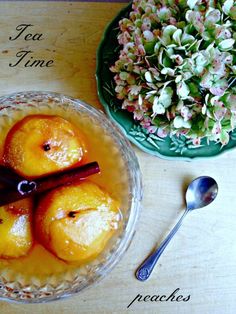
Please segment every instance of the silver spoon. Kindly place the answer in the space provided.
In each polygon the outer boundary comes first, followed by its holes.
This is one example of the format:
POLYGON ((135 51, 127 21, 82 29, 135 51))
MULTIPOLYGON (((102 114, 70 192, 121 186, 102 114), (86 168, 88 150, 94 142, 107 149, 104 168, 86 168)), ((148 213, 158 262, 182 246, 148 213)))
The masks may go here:
POLYGON ((215 180, 208 176, 201 176, 192 181, 189 185, 187 189, 185 197, 186 203, 186 208, 182 216, 179 220, 175 226, 158 248, 150 255, 148 257, 139 267, 136 272, 136 278, 141 281, 144 281, 148 279, 161 255, 166 247, 181 225, 185 217, 191 210, 198 209, 204 207, 208 205, 216 198, 218 191, 218 186, 215 180))

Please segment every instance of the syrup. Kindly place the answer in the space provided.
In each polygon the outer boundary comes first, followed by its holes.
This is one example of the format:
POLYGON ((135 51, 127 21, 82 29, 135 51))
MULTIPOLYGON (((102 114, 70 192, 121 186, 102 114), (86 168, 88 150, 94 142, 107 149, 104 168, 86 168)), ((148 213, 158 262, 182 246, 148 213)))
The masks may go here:
MULTIPOLYGON (((97 161, 101 170, 101 174, 90 177, 89 180, 97 184, 104 190, 108 192, 112 198, 116 199, 121 205, 121 212, 123 216, 128 214, 129 206, 129 186, 128 173, 124 159, 114 139, 110 134, 111 130, 105 130, 98 122, 85 112, 80 112, 73 106, 59 103, 49 99, 44 103, 30 100, 29 104, 19 102, 14 106, 0 110, 0 123, 1 127, 0 134, 0 161, 3 154, 3 149, 6 136, 11 127, 26 116, 35 114, 56 115, 69 121, 80 129, 85 137, 88 149, 87 162, 97 161)), ((73 277, 78 268, 78 266, 67 263, 59 259, 38 243, 36 241, 27 256, 15 259, 0 259, 0 272, 5 279, 10 280, 18 281, 25 284, 34 282, 40 285, 48 281, 49 276, 51 282, 73 277)), ((118 239, 122 228, 122 224, 114 235, 107 251, 113 246, 118 239)), ((100 263, 104 260, 106 252, 100 257, 100 261, 91 261, 92 264, 100 263)), ((85 272, 88 265, 84 265, 84 268, 80 266, 80 273, 85 272)), ((22 101, 27 103, 27 98, 22 101)))

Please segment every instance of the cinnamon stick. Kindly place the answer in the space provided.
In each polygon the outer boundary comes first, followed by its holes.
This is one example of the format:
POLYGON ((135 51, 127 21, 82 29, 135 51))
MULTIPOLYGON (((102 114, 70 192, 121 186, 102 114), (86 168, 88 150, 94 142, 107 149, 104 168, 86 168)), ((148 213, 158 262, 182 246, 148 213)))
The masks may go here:
POLYGON ((4 183, 5 185, 15 187, 23 178, 14 172, 14 171, 7 167, 0 165, 0 182, 4 183))
POLYGON ((6 188, 0 189, 0 206, 1 206, 29 197, 39 194, 57 187, 64 185, 68 185, 74 182, 82 180, 89 176, 100 172, 99 166, 97 162, 92 162, 81 166, 53 174, 31 181, 24 180, 19 182, 18 183, 15 188, 6 188))

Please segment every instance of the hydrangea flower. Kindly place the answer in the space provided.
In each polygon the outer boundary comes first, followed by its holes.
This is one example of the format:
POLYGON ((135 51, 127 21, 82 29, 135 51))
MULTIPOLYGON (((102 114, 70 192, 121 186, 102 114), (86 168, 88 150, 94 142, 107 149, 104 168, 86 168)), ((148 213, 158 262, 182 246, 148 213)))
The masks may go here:
POLYGON ((120 32, 118 36, 118 41, 121 47, 118 60, 110 68, 113 73, 116 86, 115 91, 118 99, 122 100, 122 109, 133 113, 133 118, 151 133, 155 133, 162 138, 168 135, 183 135, 192 140, 194 145, 200 145, 202 138, 206 137, 225 146, 229 140, 229 134, 236 126, 236 4, 236 0, 134 0, 129 17, 122 19, 119 23, 120 32))

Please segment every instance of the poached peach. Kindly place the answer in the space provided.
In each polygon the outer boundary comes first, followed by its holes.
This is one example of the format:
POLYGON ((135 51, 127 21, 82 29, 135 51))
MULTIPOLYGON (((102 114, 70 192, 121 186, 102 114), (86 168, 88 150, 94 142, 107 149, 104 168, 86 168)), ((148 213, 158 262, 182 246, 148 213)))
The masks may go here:
POLYGON ((114 200, 105 192, 95 184, 90 182, 79 183, 63 187, 50 191, 39 203, 36 213, 35 225, 36 235, 39 241, 48 249, 61 259, 68 262, 72 262, 83 263, 97 256, 104 248, 118 226, 120 217, 119 212, 119 204, 114 200))
POLYGON ((55 172, 77 164, 81 162, 85 156, 86 152, 86 148, 83 137, 79 130, 72 124, 68 121, 58 116, 40 115, 32 115, 26 117, 14 125, 9 132, 5 141, 4 154, 3 158, 5 164, 15 170, 20 175, 31 178, 55 172))
POLYGON ((0 207, 0 234, 1 238, 0 245, 0 257, 7 258, 15 258, 26 255, 30 249, 32 245, 33 240, 31 227, 32 221, 32 203, 31 199, 23 199, 25 200, 18 201, 5 206, 0 207))

